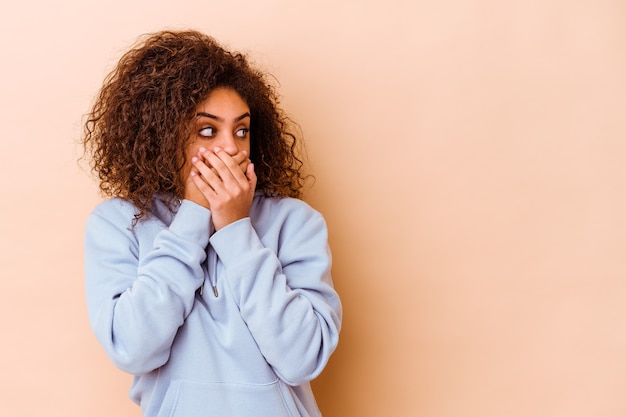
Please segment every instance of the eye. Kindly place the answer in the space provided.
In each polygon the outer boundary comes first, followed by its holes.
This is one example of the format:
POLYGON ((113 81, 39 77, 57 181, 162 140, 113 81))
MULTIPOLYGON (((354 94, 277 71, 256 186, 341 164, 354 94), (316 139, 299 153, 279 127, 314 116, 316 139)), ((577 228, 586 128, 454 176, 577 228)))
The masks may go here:
POLYGON ((244 128, 237 130, 235 133, 237 137, 242 138, 247 138, 249 131, 249 129, 245 128, 244 128))
POLYGON ((205 127, 199 131, 199 135, 205 137, 213 137, 215 134, 215 129, 212 127, 205 127))

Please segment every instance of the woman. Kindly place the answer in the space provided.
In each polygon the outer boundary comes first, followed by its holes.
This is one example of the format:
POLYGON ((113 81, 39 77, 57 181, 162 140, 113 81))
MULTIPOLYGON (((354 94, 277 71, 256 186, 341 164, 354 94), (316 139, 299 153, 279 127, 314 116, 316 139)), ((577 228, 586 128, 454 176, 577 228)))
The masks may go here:
POLYGON ((166 31, 152 34, 126 53, 106 80, 87 119, 83 143, 104 195, 110 197, 97 206, 87 221, 85 252, 86 291, 90 322, 97 337, 115 366, 135 376, 129 396, 141 406, 144 417, 245 416, 320 416, 308 382, 320 374, 337 345, 341 319, 341 303, 332 285, 326 225, 321 215, 299 199, 303 178, 290 124, 277 107, 277 96, 263 74, 250 66, 243 55, 226 51, 210 37, 194 31, 166 31))

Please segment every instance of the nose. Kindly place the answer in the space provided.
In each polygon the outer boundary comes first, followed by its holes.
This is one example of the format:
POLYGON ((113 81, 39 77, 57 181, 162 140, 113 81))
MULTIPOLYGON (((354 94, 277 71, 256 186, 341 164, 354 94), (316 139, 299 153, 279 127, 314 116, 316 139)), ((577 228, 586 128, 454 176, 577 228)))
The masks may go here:
POLYGON ((238 149, 234 135, 235 134, 223 132, 224 134, 220 136, 219 141, 215 144, 222 149, 230 155, 233 156, 238 153, 238 149))

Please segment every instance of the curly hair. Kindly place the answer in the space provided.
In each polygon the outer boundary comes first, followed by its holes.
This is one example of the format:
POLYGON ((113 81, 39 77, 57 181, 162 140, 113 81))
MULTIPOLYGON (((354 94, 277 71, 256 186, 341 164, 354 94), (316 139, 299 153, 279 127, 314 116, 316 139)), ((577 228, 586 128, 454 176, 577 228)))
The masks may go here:
POLYGON ((153 208, 152 201, 156 194, 165 196, 169 208, 184 195, 184 181, 181 177, 181 172, 186 163, 185 146, 190 137, 189 122, 194 118, 196 107, 217 87, 228 87, 237 92, 250 108, 250 153, 258 180, 256 188, 267 196, 300 197, 304 179, 301 170, 303 163, 298 156, 297 126, 280 110, 278 96, 267 75, 250 65, 246 56, 241 53, 227 51, 213 38, 196 31, 162 31, 148 35, 122 56, 114 70, 107 76, 91 110, 87 115, 82 142, 85 154, 90 157, 90 166, 99 179, 99 188, 105 196, 122 198, 131 201, 138 209, 135 221, 150 214, 153 208))

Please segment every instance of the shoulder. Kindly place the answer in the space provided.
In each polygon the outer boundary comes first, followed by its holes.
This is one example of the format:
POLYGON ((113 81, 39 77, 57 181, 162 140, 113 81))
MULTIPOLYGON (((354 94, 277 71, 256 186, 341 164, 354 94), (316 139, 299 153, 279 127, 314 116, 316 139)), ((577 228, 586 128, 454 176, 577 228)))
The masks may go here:
POLYGON ((279 230, 281 234, 298 234, 306 229, 324 233, 326 232, 326 223, 321 213, 304 201, 298 199, 287 197, 268 197, 256 195, 250 215, 255 228, 259 231, 279 230))
POLYGON ((137 211, 134 205, 129 201, 119 198, 112 198, 103 201, 96 205, 96 206, 89 215, 88 222, 92 222, 97 219, 101 219, 113 224, 126 224, 130 226, 137 211))
POLYGON ((322 214, 304 201, 299 199, 288 197, 268 197, 261 195, 257 195, 253 204, 253 210, 258 213, 270 215, 275 218, 294 218, 303 220, 309 218, 321 218, 322 214))
POLYGON ((87 236, 93 236, 94 239, 109 239, 120 238, 124 235, 126 239, 136 240, 138 235, 143 235, 150 227, 154 223, 153 216, 146 219, 141 219, 137 222, 134 216, 139 212, 132 202, 119 198, 112 198, 103 201, 96 205, 87 219, 86 226, 86 232, 87 236))

